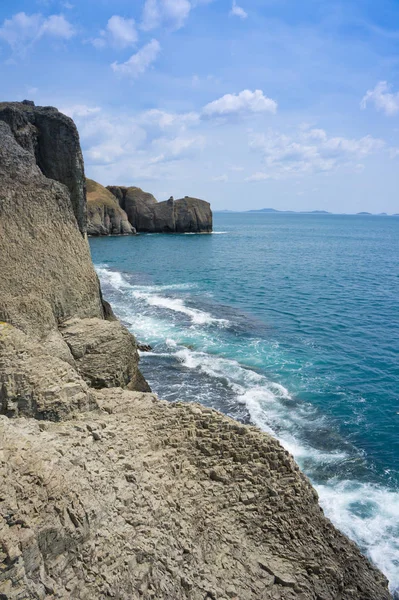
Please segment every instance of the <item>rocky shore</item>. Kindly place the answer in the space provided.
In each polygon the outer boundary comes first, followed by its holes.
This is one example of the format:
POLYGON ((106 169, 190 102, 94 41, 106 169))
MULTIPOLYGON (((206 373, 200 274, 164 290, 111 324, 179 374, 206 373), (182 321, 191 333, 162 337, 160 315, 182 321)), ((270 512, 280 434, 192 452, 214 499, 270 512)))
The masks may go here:
MULTIPOLYGON (((276 440, 256 428, 240 424, 212 410, 193 404, 172 404, 156 399, 139 370, 136 338, 116 319, 103 296, 91 261, 87 238, 87 212, 83 161, 75 124, 55 109, 20 103, 1 103, 0 108, 0 430, 0 600, 100 599, 211 600, 389 600, 387 580, 323 514, 314 489, 290 456, 276 440)), ((125 221, 123 213, 109 210, 110 229, 125 221)))
POLYGON ((212 212, 209 203, 199 199, 187 197, 176 200, 172 198, 163 202, 158 202, 153 195, 136 187, 109 186, 106 188, 88 179, 88 234, 93 235, 105 235, 111 233, 133 233, 137 232, 156 233, 212 233, 212 212))

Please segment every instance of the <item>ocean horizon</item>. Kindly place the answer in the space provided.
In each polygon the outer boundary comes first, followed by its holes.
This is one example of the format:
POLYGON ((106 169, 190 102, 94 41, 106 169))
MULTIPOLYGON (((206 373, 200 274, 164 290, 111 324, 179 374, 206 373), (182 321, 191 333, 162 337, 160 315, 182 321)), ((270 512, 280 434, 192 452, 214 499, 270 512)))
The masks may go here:
POLYGON ((391 591, 399 594, 399 364, 399 275, 398 270, 399 220, 376 216, 266 213, 214 213, 214 235, 178 235, 148 234, 90 239, 92 255, 106 299, 111 302, 115 312, 142 343, 151 344, 152 350, 141 355, 141 370, 158 397, 171 401, 197 401, 247 423, 252 423, 277 438, 293 456, 317 489, 324 512, 341 531, 350 536, 389 579, 391 591))

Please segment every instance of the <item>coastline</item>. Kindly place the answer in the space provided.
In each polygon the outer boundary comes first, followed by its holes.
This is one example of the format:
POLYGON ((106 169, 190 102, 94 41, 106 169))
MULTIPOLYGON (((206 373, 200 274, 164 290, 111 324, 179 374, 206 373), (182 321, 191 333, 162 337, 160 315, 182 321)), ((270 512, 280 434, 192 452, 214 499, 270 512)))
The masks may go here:
POLYGON ((324 600, 389 600, 386 577, 364 557, 353 542, 336 530, 320 508, 315 491, 288 452, 278 442, 255 427, 242 425, 210 409, 191 404, 172 404, 153 397, 140 371, 137 340, 114 315, 104 297, 92 262, 86 237, 87 214, 83 158, 74 121, 50 107, 37 107, 29 102, 0 104, 0 206, 5 235, 0 237, 0 254, 4 267, 0 272, 0 356, 1 409, 0 528, 0 595, 8 600, 57 598, 82 600, 108 597, 177 600, 273 599, 324 600))

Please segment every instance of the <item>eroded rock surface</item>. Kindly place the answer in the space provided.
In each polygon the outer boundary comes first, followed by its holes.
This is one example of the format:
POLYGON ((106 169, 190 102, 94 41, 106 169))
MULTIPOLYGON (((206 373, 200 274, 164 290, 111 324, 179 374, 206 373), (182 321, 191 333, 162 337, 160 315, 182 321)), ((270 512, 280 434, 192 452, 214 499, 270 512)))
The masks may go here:
POLYGON ((87 233, 94 236, 105 235, 127 235, 136 233, 135 228, 130 224, 126 213, 120 206, 114 195, 108 190, 93 180, 87 179, 86 184, 87 189, 88 217, 87 233))
POLYGON ((67 598, 91 600, 104 598, 174 600, 279 600, 389 600, 385 579, 324 516, 318 504, 316 493, 287 452, 272 438, 253 427, 243 426, 211 410, 195 405, 162 403, 151 395, 113 389, 94 392, 101 410, 80 415, 75 420, 62 423, 39 423, 33 420, 0 418, 0 514, 3 520, 0 529, 0 555, 4 561, 0 576, 0 596, 8 600, 67 598))
POLYGON ((171 198, 163 202, 157 202, 154 196, 136 187, 108 186, 108 190, 117 198, 120 205, 126 212, 130 223, 139 232, 164 233, 183 233, 187 232, 198 233, 208 233, 212 232, 213 221, 211 208, 209 203, 199 199, 187 197, 175 201, 171 198))

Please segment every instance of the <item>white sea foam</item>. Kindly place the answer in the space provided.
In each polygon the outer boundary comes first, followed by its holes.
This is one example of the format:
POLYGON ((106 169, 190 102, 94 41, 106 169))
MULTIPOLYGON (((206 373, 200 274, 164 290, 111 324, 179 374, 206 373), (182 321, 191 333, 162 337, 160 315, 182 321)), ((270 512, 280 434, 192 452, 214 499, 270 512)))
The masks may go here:
POLYGON ((132 295, 136 298, 141 299, 151 306, 162 308, 187 315, 191 320, 193 324, 200 325, 216 324, 220 326, 224 326, 228 324, 228 321, 224 319, 220 319, 213 317, 209 313, 196 309, 188 307, 185 305, 183 300, 179 298, 172 298, 163 296, 145 291, 141 291, 135 290, 132 295))
POLYGON ((389 580, 391 591, 399 591, 399 493, 375 485, 353 481, 334 481, 326 485, 316 485, 321 504, 327 516, 349 537, 358 543, 368 554, 373 562, 385 573, 389 580))

